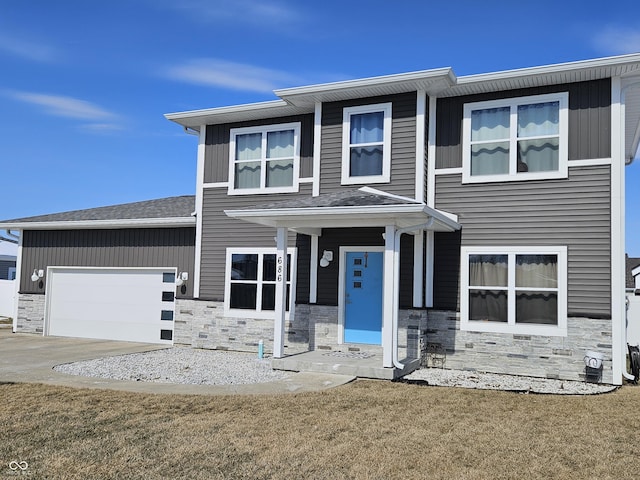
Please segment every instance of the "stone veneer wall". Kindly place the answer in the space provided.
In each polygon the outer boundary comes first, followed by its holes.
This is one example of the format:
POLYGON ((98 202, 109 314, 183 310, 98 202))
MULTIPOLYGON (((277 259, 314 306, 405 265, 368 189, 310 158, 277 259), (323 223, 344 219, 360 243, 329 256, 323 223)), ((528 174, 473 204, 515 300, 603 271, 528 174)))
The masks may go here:
POLYGON ((18 294, 18 315, 16 333, 43 333, 44 323, 45 295, 41 294, 18 294))
MULTIPOLYGON (((252 352, 257 352, 259 340, 263 340, 265 353, 273 353, 274 319, 264 319, 229 317, 225 317, 223 302, 195 300, 176 299, 176 307, 173 338, 175 344, 185 344, 196 348, 252 352)), ((309 347, 308 334, 308 305, 297 305, 294 320, 285 322, 285 355, 308 351, 309 347)))
POLYGON ((446 350, 445 368, 530 376, 557 379, 585 381, 586 373, 583 359, 586 351, 590 350, 604 353, 605 357, 603 365, 601 382, 606 383, 613 383, 612 363, 612 325, 611 320, 584 318, 568 318, 566 337, 557 337, 460 331, 459 313, 446 311, 429 311, 427 328, 420 331, 426 342, 442 345, 446 350))

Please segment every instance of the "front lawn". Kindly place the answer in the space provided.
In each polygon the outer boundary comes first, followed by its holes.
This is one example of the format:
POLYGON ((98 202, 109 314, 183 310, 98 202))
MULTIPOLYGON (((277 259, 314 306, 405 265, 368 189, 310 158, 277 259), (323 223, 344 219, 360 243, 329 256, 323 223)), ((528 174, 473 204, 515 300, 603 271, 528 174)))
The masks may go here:
POLYGON ((517 478, 608 479, 635 478, 640 472, 640 461, 638 452, 640 387, 626 387, 610 394, 594 396, 553 396, 421 386, 377 381, 360 381, 320 393, 273 396, 190 396, 141 394, 104 390, 75 389, 31 384, 0 384, 0 478, 11 478, 21 473, 37 478, 92 479, 124 478, 253 479, 394 479, 496 479, 517 478), (9 462, 27 462, 28 470, 10 470, 9 462))

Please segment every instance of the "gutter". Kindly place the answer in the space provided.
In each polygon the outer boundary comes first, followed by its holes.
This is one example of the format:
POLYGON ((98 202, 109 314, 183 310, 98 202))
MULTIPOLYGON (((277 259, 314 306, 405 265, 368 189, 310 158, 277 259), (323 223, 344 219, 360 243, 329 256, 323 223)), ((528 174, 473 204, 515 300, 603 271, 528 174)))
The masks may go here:
POLYGON ((393 287, 394 293, 392 323, 392 359, 394 367, 402 370, 405 366, 398 360, 398 331, 399 301, 400 279, 400 238, 402 234, 413 232, 417 230, 428 230, 433 224, 435 219, 432 215, 426 223, 425 223, 396 230, 394 241, 394 270, 393 287))
POLYGON ((12 233, 11 232, 11 231, 7 229, 5 233, 5 235, 9 237, 9 238, 4 237, 0 235, 0 242, 4 241, 8 243, 16 244, 16 246, 19 242, 20 237, 12 233))

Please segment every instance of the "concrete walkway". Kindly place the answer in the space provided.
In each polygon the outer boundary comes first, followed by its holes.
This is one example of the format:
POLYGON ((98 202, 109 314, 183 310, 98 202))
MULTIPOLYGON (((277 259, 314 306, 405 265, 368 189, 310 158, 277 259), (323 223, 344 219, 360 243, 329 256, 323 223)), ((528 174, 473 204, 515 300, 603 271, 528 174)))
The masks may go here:
POLYGON ((54 371, 52 367, 61 364, 125 354, 138 353, 167 348, 159 345, 128 342, 41 336, 32 334, 13 334, 10 328, 0 328, 0 382, 39 383, 80 388, 112 389, 132 392, 166 394, 233 395, 281 394, 319 391, 345 384, 355 379, 353 376, 318 373, 293 373, 288 379, 265 383, 242 385, 188 385, 153 383, 117 380, 70 375, 54 371))

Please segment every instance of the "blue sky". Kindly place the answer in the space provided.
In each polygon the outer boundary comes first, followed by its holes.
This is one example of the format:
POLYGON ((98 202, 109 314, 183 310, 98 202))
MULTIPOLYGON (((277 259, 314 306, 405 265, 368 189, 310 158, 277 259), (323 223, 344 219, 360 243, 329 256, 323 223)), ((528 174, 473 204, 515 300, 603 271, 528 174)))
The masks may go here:
MULTIPOLYGON (((0 0, 0 178, 2 182, 0 220, 194 193, 197 139, 163 117, 164 113, 275 99, 272 89, 449 66, 459 75, 464 75, 564 62, 640 51, 640 1, 485 1, 431 2, 416 0, 389 0, 303 2, 291 0, 112 0, 108 2, 65 0, 33 0, 26 2, 0 0)), ((640 160, 627 169, 627 251, 640 257, 640 210, 638 203, 640 160)))

